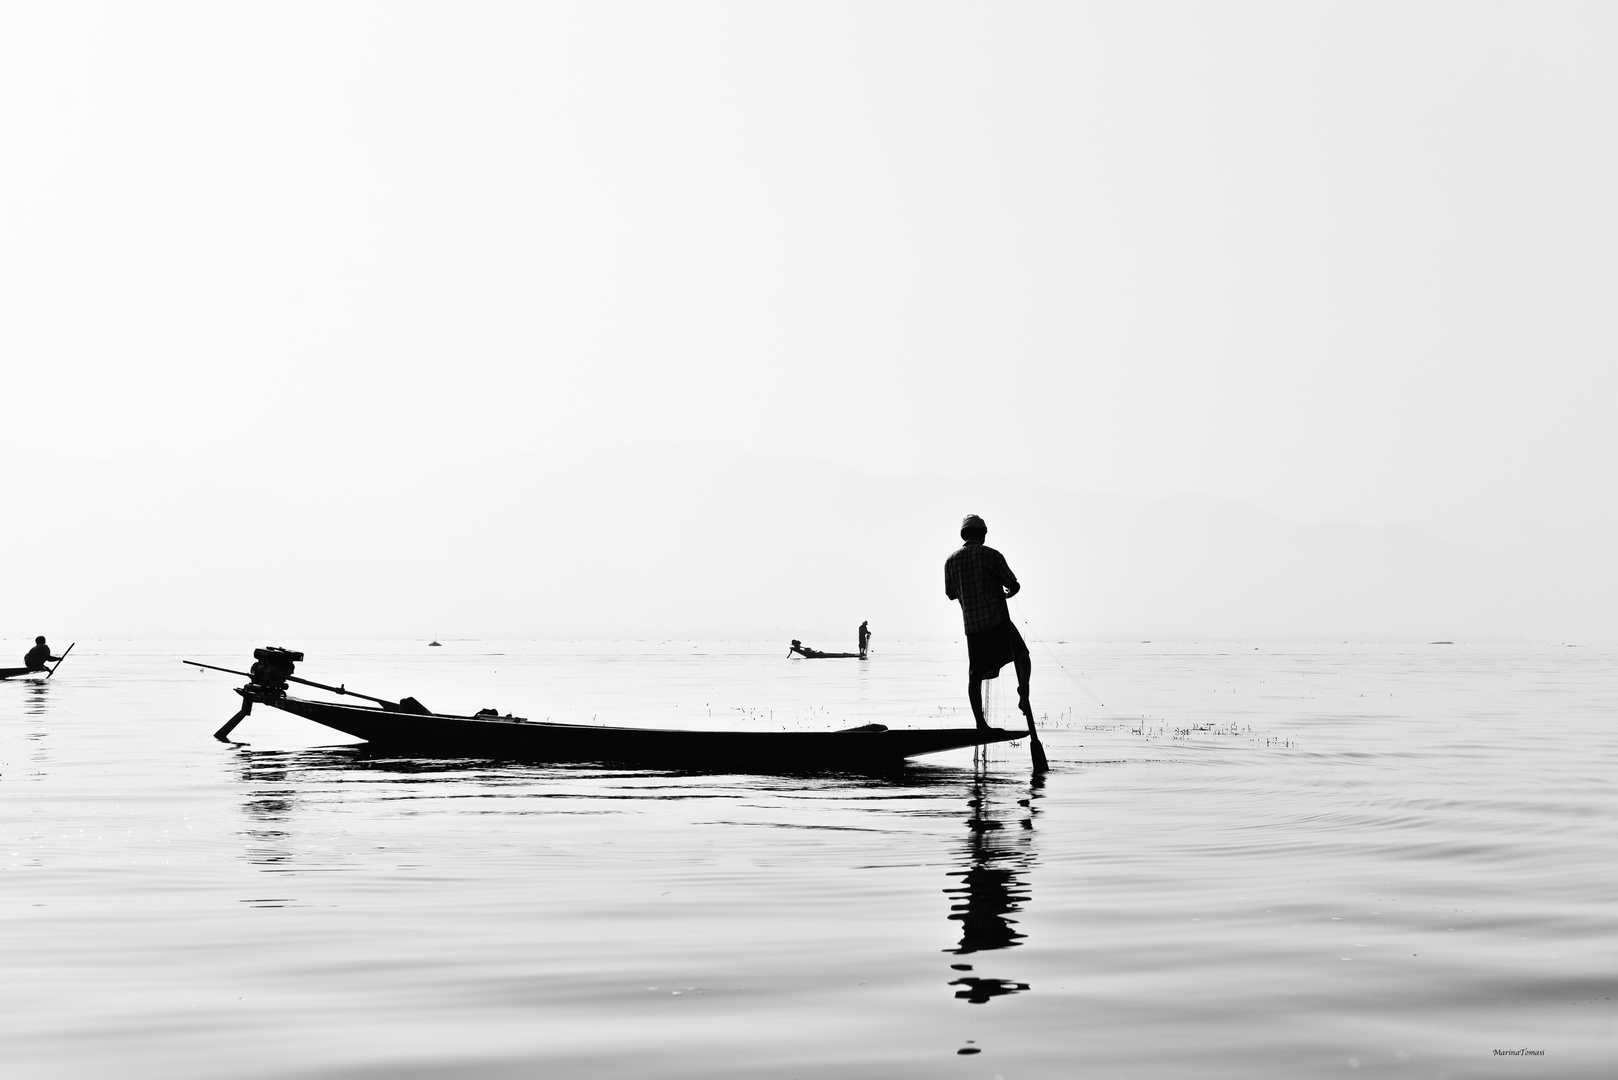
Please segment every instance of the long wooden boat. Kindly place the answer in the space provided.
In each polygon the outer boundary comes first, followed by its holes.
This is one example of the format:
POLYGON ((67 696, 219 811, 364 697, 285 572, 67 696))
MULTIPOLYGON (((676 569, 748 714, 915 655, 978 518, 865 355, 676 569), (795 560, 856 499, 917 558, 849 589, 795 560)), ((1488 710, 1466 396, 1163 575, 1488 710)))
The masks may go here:
POLYGON ((547 763, 593 763, 673 767, 757 769, 863 769, 894 766, 913 756, 1027 738, 1027 733, 995 728, 893 729, 877 724, 825 732, 711 731, 562 724, 488 712, 472 716, 434 713, 411 698, 393 702, 301 679, 291 674, 292 663, 274 654, 302 656, 277 650, 255 650, 260 660, 249 674, 250 683, 237 689, 244 707, 215 735, 224 740, 256 703, 270 706, 403 754, 427 757, 488 757, 547 763), (285 693, 289 680, 350 696, 367 697, 375 706, 295 698, 285 693))
POLYGON ((893 730, 878 724, 827 732, 707 731, 563 724, 511 716, 469 716, 409 712, 335 702, 323 702, 284 696, 263 703, 374 743, 427 756, 462 756, 524 759, 539 762, 590 762, 687 766, 785 766, 817 768, 895 764, 913 756, 1023 738, 1027 732, 972 728, 893 730))
POLYGON ((794 639, 789 646, 788 658, 795 654, 805 659, 840 658, 865 658, 865 654, 857 652, 829 652, 802 645, 800 641, 794 639))

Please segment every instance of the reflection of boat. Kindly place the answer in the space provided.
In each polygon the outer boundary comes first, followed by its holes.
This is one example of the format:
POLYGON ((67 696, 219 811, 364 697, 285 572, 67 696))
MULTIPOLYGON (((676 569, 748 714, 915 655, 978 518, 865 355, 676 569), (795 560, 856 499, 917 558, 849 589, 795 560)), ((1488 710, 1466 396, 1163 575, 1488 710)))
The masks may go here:
POLYGON ((602 762, 686 767, 841 768, 894 765, 912 756, 1023 738, 1025 733, 997 729, 956 728, 923 730, 891 730, 879 724, 825 732, 667 730, 537 722, 488 710, 472 716, 434 713, 411 697, 393 702, 297 678, 291 671, 303 654, 276 649, 259 649, 251 673, 214 669, 248 676, 250 681, 236 691, 244 699, 243 709, 216 734, 223 740, 258 702, 392 749, 423 756, 492 757, 541 762, 602 762), (296 682, 376 702, 375 707, 288 697, 287 682, 296 682))
MULTIPOLYGON (((25 701, 25 712, 31 716, 42 716, 48 713, 50 685, 49 681, 44 679, 37 679, 28 681, 28 689, 25 701)), ((39 738, 36 734, 30 738, 39 738)))

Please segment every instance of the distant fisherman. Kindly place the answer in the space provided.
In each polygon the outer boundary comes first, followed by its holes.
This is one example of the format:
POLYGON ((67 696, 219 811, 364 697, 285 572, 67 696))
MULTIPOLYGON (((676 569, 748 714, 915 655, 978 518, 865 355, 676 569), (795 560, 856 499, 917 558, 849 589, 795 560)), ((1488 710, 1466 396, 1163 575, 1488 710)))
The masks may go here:
POLYGON ((868 626, 868 621, 862 621, 858 630, 858 651, 861 658, 865 658, 867 651, 868 645, 871 635, 868 626))
POLYGON ((1006 600, 1020 592, 1020 585, 1001 553, 985 545, 987 527, 983 519, 975 514, 963 518, 960 535, 965 544, 948 558, 945 565, 945 590, 947 598, 960 601, 969 654, 969 700, 978 728, 988 728, 983 711, 981 681, 997 678, 1004 664, 1013 663, 1018 678, 1018 705, 1033 732, 1033 717, 1029 697, 1031 662, 1026 643, 1010 618, 1006 600))
POLYGON ((25 654, 24 663, 28 671, 41 671, 46 669, 46 663, 58 662, 63 658, 52 655, 44 636, 38 636, 34 647, 25 654))

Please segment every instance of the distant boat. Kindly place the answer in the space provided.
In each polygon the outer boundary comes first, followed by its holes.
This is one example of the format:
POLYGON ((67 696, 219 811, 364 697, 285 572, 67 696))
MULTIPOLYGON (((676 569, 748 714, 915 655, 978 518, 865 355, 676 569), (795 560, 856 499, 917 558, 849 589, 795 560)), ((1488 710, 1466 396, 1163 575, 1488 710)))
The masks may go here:
POLYGON ((800 641, 795 639, 790 642, 788 657, 796 654, 806 659, 837 658, 865 658, 865 654, 858 652, 826 652, 802 645, 800 641))
POLYGON ((267 705, 402 753, 438 757, 486 757, 538 762, 587 762, 667 767, 783 770, 891 767, 917 755, 1023 739, 1028 732, 971 728, 890 730, 880 723, 824 732, 677 730, 536 722, 489 709, 472 716, 433 713, 411 697, 394 702, 302 679, 290 673, 301 653, 258 649, 253 672, 238 672, 186 660, 192 665, 248 676, 250 682, 237 689, 244 706, 215 736, 224 741, 255 703, 267 705), (371 706, 293 698, 286 694, 288 681, 377 702, 371 706))
POLYGON ((428 643, 429 647, 441 647, 441 643, 437 640, 433 640, 428 643))

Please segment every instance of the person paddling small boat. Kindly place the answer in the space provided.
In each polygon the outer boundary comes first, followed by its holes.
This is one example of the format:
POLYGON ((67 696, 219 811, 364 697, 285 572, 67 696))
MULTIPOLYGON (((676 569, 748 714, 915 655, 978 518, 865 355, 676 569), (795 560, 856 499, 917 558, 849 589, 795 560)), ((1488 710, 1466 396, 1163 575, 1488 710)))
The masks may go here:
POLYGON ((0 680, 23 675, 39 673, 53 674, 55 669, 46 665, 59 663, 66 657, 67 651, 60 656, 53 655, 48 645, 45 636, 36 636, 35 645, 24 655, 24 666, 15 668, 0 668, 0 680))

